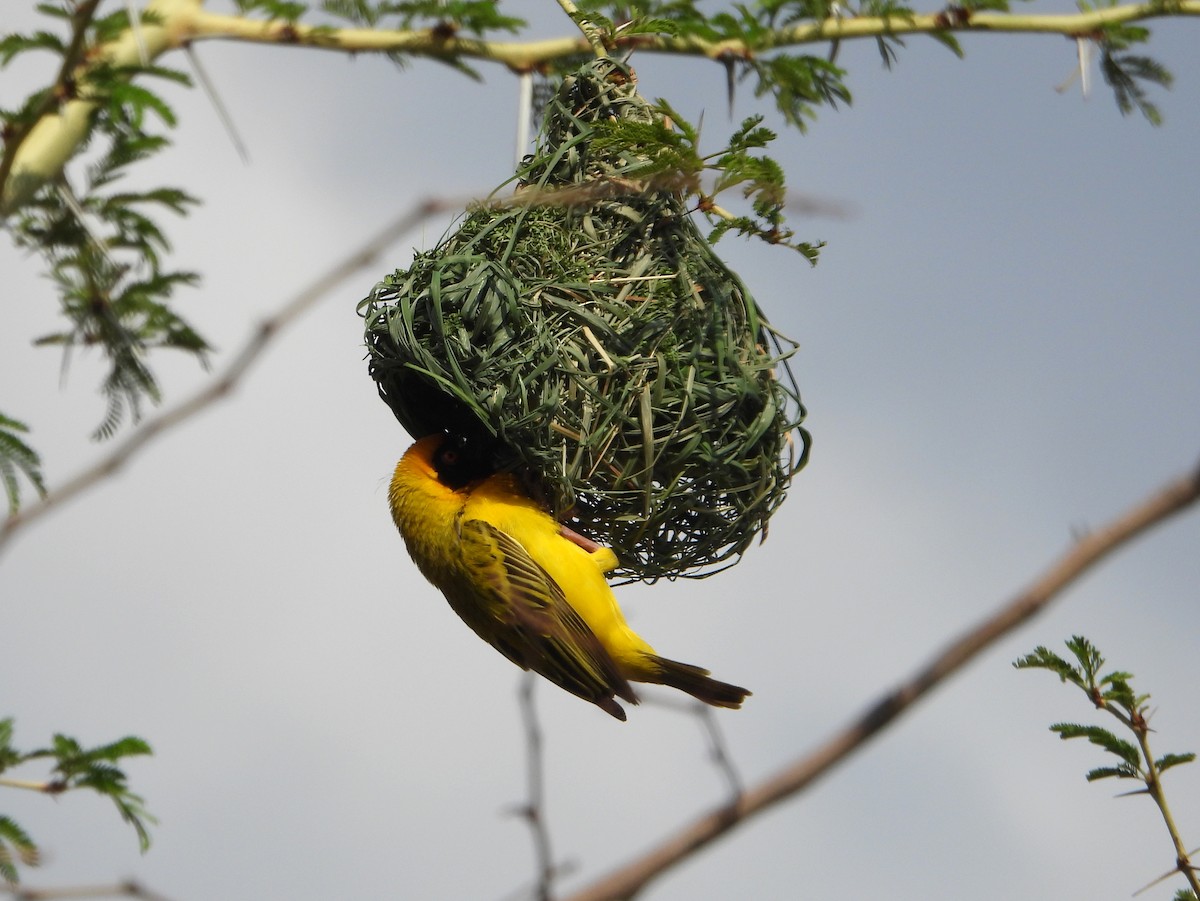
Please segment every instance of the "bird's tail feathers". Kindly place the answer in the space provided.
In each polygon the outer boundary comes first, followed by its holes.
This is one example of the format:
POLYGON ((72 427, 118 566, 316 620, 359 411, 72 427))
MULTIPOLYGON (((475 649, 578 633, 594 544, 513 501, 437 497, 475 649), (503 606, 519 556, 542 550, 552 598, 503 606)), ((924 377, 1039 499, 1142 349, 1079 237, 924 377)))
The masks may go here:
POLYGON ((593 703, 601 709, 608 713, 615 718, 623 722, 627 720, 626 714, 623 708, 618 704, 612 696, 604 698, 594 699, 593 703))
POLYGON ((699 667, 660 657, 652 656, 652 662, 659 671, 652 681, 680 690, 712 706, 736 709, 740 708, 745 698, 752 693, 747 689, 711 678, 708 670, 699 667))

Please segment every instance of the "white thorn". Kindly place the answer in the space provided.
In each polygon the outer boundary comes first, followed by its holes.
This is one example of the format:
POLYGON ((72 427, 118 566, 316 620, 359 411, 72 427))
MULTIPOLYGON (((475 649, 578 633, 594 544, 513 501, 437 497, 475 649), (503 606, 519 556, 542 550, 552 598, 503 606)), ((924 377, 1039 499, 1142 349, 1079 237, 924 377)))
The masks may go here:
POLYGON ((239 134, 229 113, 203 67, 197 55, 190 44, 185 44, 184 48, 202 88, 212 104, 220 120, 243 163, 248 165, 249 157, 247 149, 239 134))

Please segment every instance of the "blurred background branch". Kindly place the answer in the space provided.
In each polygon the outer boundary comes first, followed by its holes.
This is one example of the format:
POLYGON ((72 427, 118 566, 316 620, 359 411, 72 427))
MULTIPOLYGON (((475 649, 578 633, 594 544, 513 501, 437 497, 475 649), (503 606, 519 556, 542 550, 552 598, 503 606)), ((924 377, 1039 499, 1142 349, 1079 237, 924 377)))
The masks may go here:
POLYGON ((991 645, 1040 612, 1094 566, 1152 528, 1193 506, 1200 498, 1200 467, 1170 482, 1109 523, 1081 538, 1023 591, 960 636, 872 704, 861 715, 810 752, 766 778, 751 785, 733 801, 689 823, 622 866, 568 897, 566 901, 614 901, 632 898, 658 877, 703 850, 707 845, 783 801, 795 798, 874 738, 923 698, 991 645))
POLYGON ((223 372, 196 393, 165 412, 148 420, 94 464, 49 492, 40 500, 8 516, 0 525, 0 554, 15 533, 118 471, 150 442, 190 419, 213 404, 230 396, 250 369, 279 336, 315 304, 354 274, 378 263, 381 254, 427 218, 443 210, 457 208, 462 200, 426 199, 400 214, 367 241, 337 262, 324 274, 299 292, 276 311, 263 319, 223 372))

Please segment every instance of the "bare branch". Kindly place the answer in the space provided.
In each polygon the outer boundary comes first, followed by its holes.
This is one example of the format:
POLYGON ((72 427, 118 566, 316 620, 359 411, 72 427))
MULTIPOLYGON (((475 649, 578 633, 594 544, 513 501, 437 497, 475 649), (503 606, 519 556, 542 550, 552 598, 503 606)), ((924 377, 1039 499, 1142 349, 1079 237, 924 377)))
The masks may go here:
POLYGON ((714 764, 726 781, 732 801, 736 801, 744 791, 743 781, 732 758, 719 721, 712 707, 698 702, 693 707, 695 714, 699 719, 708 739, 710 756, 714 764))
POLYGON ((16 901, 59 901, 59 899, 93 899, 123 897, 137 898, 146 901, 168 901, 164 896, 150 890, 133 881, 104 886, 89 886, 37 889, 20 886, 0 886, 0 891, 11 896, 16 901))
POLYGON ((653 880, 724 834, 781 801, 795 797, 887 727, 924 696, 992 644, 1046 608, 1084 573, 1143 533, 1200 501, 1200 467, 1173 481, 1102 528, 1083 537, 1022 592, 961 635, 893 690, 868 707, 860 716, 813 751, 745 791, 736 801, 694 820, 650 850, 570 897, 567 901, 601 901, 632 898, 653 880))
POLYGON ((158 416, 147 421, 101 460, 46 495, 42 500, 11 515, 0 524, 0 554, 17 530, 35 520, 118 471, 149 442, 191 418, 212 404, 230 395, 246 373, 284 329, 293 324, 319 300, 341 282, 364 268, 374 265, 382 252, 428 217, 444 210, 457 208, 461 201, 428 198, 403 213, 257 326, 250 338, 222 374, 193 396, 158 416))
POLYGON ((543 754, 543 738, 538 719, 534 693, 538 676, 532 672, 526 672, 522 678, 519 696, 526 737, 528 800, 519 810, 520 815, 529 823, 533 839, 536 861, 537 881, 532 895, 537 901, 550 901, 555 871, 549 833, 545 820, 543 754))

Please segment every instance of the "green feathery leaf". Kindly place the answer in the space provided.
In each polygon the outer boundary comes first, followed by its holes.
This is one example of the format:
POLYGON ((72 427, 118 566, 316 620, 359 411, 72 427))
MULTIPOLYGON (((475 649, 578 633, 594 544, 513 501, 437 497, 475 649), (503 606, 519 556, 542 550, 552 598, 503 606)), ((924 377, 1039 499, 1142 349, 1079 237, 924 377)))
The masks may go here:
POLYGON ((49 32, 39 30, 29 35, 13 34, 6 35, 0 38, 0 67, 6 66, 16 57, 22 53, 34 50, 47 50, 60 56, 67 50, 60 37, 49 32))
POLYGON ((55 763, 53 770, 63 791, 89 789, 110 799, 124 820, 134 828, 142 851, 147 850, 150 844, 148 826, 157 820, 145 810, 144 799, 129 789, 126 775, 116 764, 127 758, 153 754, 150 746, 141 738, 130 736, 93 748, 84 748, 75 738, 56 733, 50 747, 36 750, 25 755, 22 760, 53 759, 55 763))
POLYGON ((37 866, 40 860, 39 850, 29 835, 14 821, 8 816, 0 815, 0 878, 10 885, 19 883, 19 873, 16 866, 18 862, 27 866, 37 866))
POLYGON ((1043 646, 1038 646, 1032 653, 1018 659, 1013 665, 1016 669, 1029 669, 1036 668, 1047 669, 1057 674, 1063 682, 1069 682, 1080 687, 1084 687, 1084 679, 1080 670, 1058 655, 1043 646))
POLYGON ((0 773, 21 761, 23 757, 12 745, 12 741, 14 729, 14 722, 12 717, 0 719, 0 773))
POLYGON ((1086 684, 1090 686, 1096 683, 1097 675, 1104 664, 1104 659, 1097 649, 1084 636, 1074 636, 1065 644, 1078 660, 1086 684))
MULTIPOLYGON (((183 216, 197 200, 179 188, 153 187, 140 190, 111 190, 132 169, 169 145, 166 135, 149 131, 150 124, 173 128, 177 121, 174 111, 150 80, 190 86, 188 74, 158 65, 122 67, 96 64, 88 68, 77 89, 97 103, 88 140, 102 143, 100 154, 86 167, 84 179, 65 178, 61 184, 47 184, 9 220, 16 243, 41 253, 59 290, 61 310, 69 326, 34 343, 101 349, 111 366, 100 387, 106 396, 106 413, 94 437, 108 437, 127 419, 138 420, 145 402, 157 403, 161 394, 146 356, 155 348, 170 347, 191 352, 204 364, 207 342, 176 312, 172 302, 179 288, 195 284, 195 273, 166 269, 162 259, 171 247, 159 217, 163 211, 183 216), (83 181, 82 190, 72 190, 74 181, 83 181)), ((87 28, 90 47, 115 38, 129 27, 128 11, 121 10, 90 23, 68 18, 72 28, 87 28)), ((18 113, 20 125, 28 127, 45 109, 29 100, 18 113)), ((13 468, 0 461, 0 474, 12 503, 13 468)), ((66 8, 50 13, 61 19, 66 8)), ((21 450, 8 441, 8 451, 21 450)), ((6 126, 19 120, 5 118, 6 126)))
POLYGON ((1155 762, 1155 767, 1159 771, 1160 775, 1168 769, 1175 766, 1192 762, 1196 759, 1196 754, 1191 752, 1180 754, 1166 754, 1159 758, 1155 762))
POLYGON ((1149 100, 1144 85, 1151 84, 1169 88, 1174 80, 1172 74, 1158 62, 1146 56, 1113 53, 1106 45, 1101 60, 1101 71, 1106 82, 1112 87, 1118 107, 1123 115, 1128 115, 1136 110, 1142 114, 1147 121, 1156 126, 1162 124, 1162 115, 1156 104, 1149 100))
POLYGON ((1123 763, 1115 766, 1103 767, 1094 768, 1087 773, 1085 777, 1087 781, 1091 782, 1106 778, 1126 778, 1141 779, 1142 775, 1135 767, 1131 767, 1123 763))
POLYGON ((1119 738, 1111 732, 1101 727, 1069 723, 1059 723, 1051 726, 1050 730, 1059 734, 1061 739, 1085 738, 1090 742, 1117 756, 1132 768, 1139 768, 1141 763, 1141 754, 1136 746, 1119 738))
POLYGON ((235 4, 240 14, 261 13, 270 20, 281 20, 286 22, 295 23, 308 11, 307 4, 300 2, 290 2, 290 0, 235 0, 235 4))
MULTIPOLYGON (((19 510, 21 501, 20 480, 22 476, 31 484, 40 497, 46 493, 40 457, 20 436, 29 432, 25 424, 0 413, 0 477, 6 492, 9 515, 14 514, 19 510)), ((0 751, 4 747, 0 740, 0 751)))

